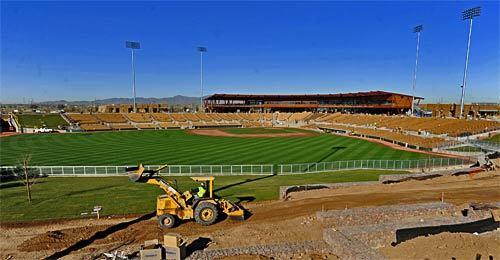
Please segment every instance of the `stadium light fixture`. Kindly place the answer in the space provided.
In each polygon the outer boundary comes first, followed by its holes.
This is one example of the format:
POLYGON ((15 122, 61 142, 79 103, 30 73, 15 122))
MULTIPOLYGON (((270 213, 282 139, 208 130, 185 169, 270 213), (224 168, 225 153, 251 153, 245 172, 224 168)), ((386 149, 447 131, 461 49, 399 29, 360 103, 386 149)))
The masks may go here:
POLYGON ((200 112, 204 111, 203 96, 203 53, 207 52, 207 48, 205 47, 198 47, 197 50, 200 54, 200 86, 201 90, 200 103, 200 112))
POLYGON ((413 31, 414 33, 421 32, 423 29, 423 25, 419 25, 415 27, 414 26, 413 31))
POLYGON ((419 25, 415 27, 413 29, 414 34, 415 33, 417 33, 417 39, 416 52, 416 56, 413 81, 412 90, 412 96, 411 113, 412 117, 414 114, 415 94, 417 76, 418 60, 419 55, 420 35, 421 31, 422 33, 423 27, 422 25, 419 25))
POLYGON ((479 16, 480 16, 481 11, 481 7, 476 7, 474 8, 468 9, 462 12, 462 20, 469 20, 469 29, 467 46, 465 63, 463 81, 461 90, 460 111, 460 118, 463 118, 465 93, 467 81, 467 73, 468 69, 469 55, 471 39, 472 28, 473 18, 479 16))
POLYGON ((138 42, 126 41, 126 48, 132 49, 131 50, 132 58, 132 76, 133 96, 133 110, 135 114, 137 112, 136 99, 136 86, 135 67, 135 51, 136 49, 140 49, 140 43, 138 42))

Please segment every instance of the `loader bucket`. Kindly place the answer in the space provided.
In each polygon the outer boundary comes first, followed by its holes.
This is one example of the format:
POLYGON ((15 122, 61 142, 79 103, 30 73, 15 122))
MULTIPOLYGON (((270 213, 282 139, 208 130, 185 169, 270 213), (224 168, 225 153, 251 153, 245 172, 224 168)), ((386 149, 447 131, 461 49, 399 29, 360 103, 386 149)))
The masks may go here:
POLYGON ((227 215, 229 218, 229 219, 241 221, 245 220, 245 214, 244 210, 240 209, 238 209, 238 210, 227 213, 227 215))
POLYGON ((490 210, 491 212, 492 217, 495 222, 500 222, 500 209, 492 209, 490 210))
POLYGON ((163 169, 169 166, 166 164, 160 166, 156 169, 152 170, 146 170, 146 168, 142 165, 144 164, 139 164, 139 166, 135 167, 127 167, 126 169, 126 173, 127 171, 130 180, 134 182, 145 182, 156 174, 157 174, 163 169))
POLYGON ((245 210, 236 204, 224 199, 220 199, 219 202, 220 202, 220 206, 223 211, 228 217, 229 219, 238 220, 242 221, 245 220, 245 210))
POLYGON ((133 182, 138 182, 141 178, 143 174, 145 169, 141 163, 138 167, 127 167, 126 169, 129 179, 133 182))

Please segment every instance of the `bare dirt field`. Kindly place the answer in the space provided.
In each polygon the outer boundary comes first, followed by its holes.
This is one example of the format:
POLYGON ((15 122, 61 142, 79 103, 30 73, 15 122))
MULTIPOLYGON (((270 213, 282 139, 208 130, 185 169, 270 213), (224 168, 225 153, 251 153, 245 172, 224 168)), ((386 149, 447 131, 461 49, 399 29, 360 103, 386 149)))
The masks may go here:
POLYGON ((477 255, 481 255, 481 259, 489 259, 489 256, 493 256, 493 259, 498 259, 500 252, 500 232, 494 232, 489 234, 479 236, 467 233, 443 233, 436 235, 432 235, 428 237, 419 237, 401 244, 395 247, 387 247, 381 250, 387 257, 394 259, 401 258, 402 255, 407 259, 450 259, 455 256, 458 259, 476 259, 477 255))
MULTIPOLYGON (((323 230, 332 225, 327 221, 318 221, 315 212, 328 210, 387 205, 408 204, 440 201, 443 195, 444 201, 457 205, 473 202, 500 202, 500 172, 490 172, 473 175, 449 176, 421 181, 411 181, 395 184, 381 184, 309 191, 292 193, 289 200, 252 203, 244 205, 253 215, 243 222, 227 220, 221 221, 212 226, 204 227, 192 222, 186 222, 171 230, 160 230, 152 214, 141 217, 114 218, 97 220, 87 219, 9 224, 0 226, 1 237, 0 248, 2 259, 32 259, 50 256, 65 257, 69 259, 87 258, 117 249, 129 252, 137 251, 144 240, 160 238, 167 233, 178 233, 188 240, 188 251, 206 248, 210 250, 238 247, 265 245, 273 245, 283 243, 318 243, 318 249, 305 255, 287 254, 285 258, 320 259, 335 259, 334 255, 324 252, 323 230)), ((496 260, 500 256, 498 251, 490 250, 494 246, 500 248, 498 233, 476 236, 468 234, 442 234, 425 238, 420 237, 403 243, 395 247, 386 246, 379 251, 387 257, 397 259, 404 255, 413 258, 439 258, 439 250, 445 250, 432 241, 445 239, 444 247, 448 250, 453 250, 457 247, 474 248, 486 254, 493 254, 496 260), (435 245, 433 251, 420 250, 428 245, 435 245), (457 242, 456 236, 461 237, 457 242)), ((240 254, 247 259, 266 259, 267 255, 240 254)), ((464 250, 463 256, 468 256, 464 250)))
POLYGON ((247 134, 237 134, 231 133, 218 129, 194 129, 192 130, 188 130, 187 133, 199 135, 211 136, 228 137, 254 138, 285 137, 300 137, 313 136, 318 134, 311 132, 302 132, 280 133, 269 133, 247 134))

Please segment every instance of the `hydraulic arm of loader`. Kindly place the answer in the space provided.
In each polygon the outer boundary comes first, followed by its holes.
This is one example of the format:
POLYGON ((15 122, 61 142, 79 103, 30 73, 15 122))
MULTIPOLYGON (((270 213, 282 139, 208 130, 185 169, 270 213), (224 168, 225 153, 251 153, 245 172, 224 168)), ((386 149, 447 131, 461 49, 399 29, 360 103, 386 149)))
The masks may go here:
POLYGON ((129 174, 128 175, 131 181, 136 182, 144 182, 149 179, 158 174, 160 170, 161 170, 167 167, 169 165, 163 165, 153 170, 146 170, 142 163, 138 165, 140 166, 134 167, 127 167, 126 170, 129 174))
POLYGON ((165 193, 174 195, 179 196, 181 195, 177 190, 172 187, 169 183, 158 176, 159 171, 167 167, 167 165, 163 165, 153 170, 146 170, 144 166, 141 164, 137 167, 130 167, 126 169, 129 173, 128 175, 130 180, 134 182, 144 182, 150 184, 159 186, 165 193))

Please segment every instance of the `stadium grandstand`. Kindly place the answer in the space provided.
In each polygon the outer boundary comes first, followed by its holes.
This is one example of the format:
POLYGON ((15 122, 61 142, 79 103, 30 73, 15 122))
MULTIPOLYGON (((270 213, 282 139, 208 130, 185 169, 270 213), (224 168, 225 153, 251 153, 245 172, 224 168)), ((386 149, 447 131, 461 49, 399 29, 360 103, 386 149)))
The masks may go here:
POLYGON ((187 129, 233 127, 299 127, 316 128, 330 131, 356 133, 372 136, 377 136, 403 142, 410 142, 422 147, 427 147, 444 142, 446 138, 454 138, 474 135, 500 130, 500 122, 492 120, 425 117, 411 117, 400 115, 383 115, 361 114, 300 112, 298 113, 170 113, 122 113, 73 114, 69 113, 61 114, 73 125, 86 131, 147 129, 187 129), (405 137, 408 133, 412 136, 405 137))
POLYGON ((316 122, 320 122, 328 124, 337 124, 352 125, 387 129, 411 131, 421 133, 423 134, 430 133, 437 135, 448 135, 454 137, 473 135, 498 129, 500 123, 496 121, 484 120, 472 120, 449 118, 424 118, 397 116, 366 115, 356 114, 352 115, 348 114, 333 113, 317 119, 316 122))
MULTIPOLYGON (((465 104, 464 107, 464 114, 471 118, 483 118, 496 116, 500 116, 500 104, 465 104)), ((460 112, 460 104, 421 104, 420 107, 423 110, 429 112, 429 115, 437 117, 458 117, 460 112)))
MULTIPOLYGON (((239 112, 265 112, 269 113, 276 112, 343 112, 360 113, 383 114, 402 114, 411 109, 412 96, 403 94, 381 91, 372 91, 368 92, 329 94, 282 95, 257 95, 235 94, 214 94, 204 99, 204 105, 206 112, 216 113, 239 112)), ((414 97, 418 104, 424 98, 420 97, 414 97)))
MULTIPOLYGON (((388 115, 337 113, 316 113, 308 111, 295 113, 289 112, 259 113, 120 113, 66 113, 46 115, 40 114, 12 114, 12 121, 21 122, 21 131, 29 133, 35 126, 56 126, 67 125, 63 127, 58 127, 59 131, 75 132, 82 131, 104 131, 182 129, 219 128, 252 127, 294 127, 305 128, 375 139, 383 140, 407 147, 427 150, 442 146, 461 138, 467 138, 474 135, 488 135, 492 133, 497 133, 500 129, 500 122, 495 120, 475 119, 465 119, 433 117, 412 117, 401 115, 388 115)), ((3 115, 2 129, 6 131, 8 116, 3 115)))
MULTIPOLYGON (((372 91, 353 93, 297 95, 253 95, 231 94, 214 94, 204 99, 205 113, 169 113, 167 104, 137 104, 137 113, 133 113, 133 108, 131 104, 100 105, 96 113, 25 114, 11 114, 11 122, 20 123, 22 133, 36 132, 37 127, 48 127, 61 132, 142 130, 254 127, 295 127, 382 140, 408 147, 427 150, 442 146, 454 141, 477 135, 488 135, 500 132, 500 122, 495 119, 481 119, 486 116, 496 118, 500 110, 499 104, 469 104, 465 106, 465 112, 469 117, 462 119, 454 118, 459 108, 456 104, 420 104, 422 97, 415 97, 421 117, 413 117, 405 115, 411 108, 412 96, 384 91, 372 91)), ((8 116, 3 118, 2 129, 6 129, 8 116)))
MULTIPOLYGON (((98 108, 98 112, 103 113, 132 113, 133 111, 133 105, 131 104, 112 104, 110 105, 100 105, 98 108)), ((153 113, 168 112, 168 105, 166 104, 137 104, 137 112, 142 113, 153 113)))

